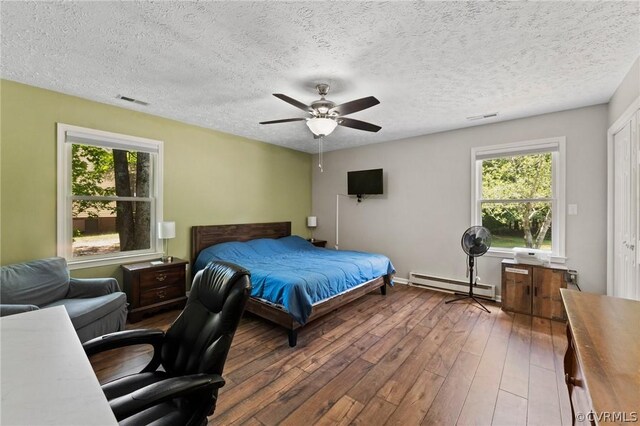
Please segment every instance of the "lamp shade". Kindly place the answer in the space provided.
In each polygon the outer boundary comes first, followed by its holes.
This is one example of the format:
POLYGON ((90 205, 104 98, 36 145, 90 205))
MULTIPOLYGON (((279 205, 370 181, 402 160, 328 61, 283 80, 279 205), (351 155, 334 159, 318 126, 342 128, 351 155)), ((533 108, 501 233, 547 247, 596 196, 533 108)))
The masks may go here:
POLYGON ((171 221, 172 222, 159 222, 158 225, 158 238, 163 239, 170 239, 175 238, 176 235, 175 230, 175 222, 171 221))
POLYGON ((312 228, 313 228, 317 227, 317 217, 313 216, 309 216, 308 218, 307 216, 307 227, 312 228))
POLYGON ((338 124, 334 119, 326 118, 320 118, 316 117, 305 121, 310 130, 317 136, 324 136, 328 135, 333 132, 338 124))

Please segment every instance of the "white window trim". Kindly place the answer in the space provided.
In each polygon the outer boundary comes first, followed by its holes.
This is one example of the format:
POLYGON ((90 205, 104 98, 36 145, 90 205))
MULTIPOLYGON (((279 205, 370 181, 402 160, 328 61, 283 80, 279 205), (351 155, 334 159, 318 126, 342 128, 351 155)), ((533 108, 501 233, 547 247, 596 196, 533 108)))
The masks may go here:
MULTIPOLYGON (((481 159, 492 158, 546 151, 552 151, 552 198, 554 202, 552 234, 552 244, 551 261, 559 263, 564 263, 566 259, 565 254, 566 220, 566 136, 531 140, 495 145, 471 148, 471 226, 482 225, 480 202, 482 182, 481 181, 481 159)), ((513 250, 505 248, 491 248, 487 255, 495 257, 509 258, 513 257, 513 250)))
POLYGON ((84 268, 119 264, 154 259, 163 255, 162 241, 157 238, 156 231, 154 224, 163 220, 163 142, 161 141, 92 129, 75 126, 57 122, 57 255, 66 259, 70 270, 84 268), (68 137, 77 142, 100 143, 105 146, 116 147, 123 144, 146 151, 156 151, 158 156, 154 160, 154 178, 152 191, 155 202, 152 208, 151 229, 151 248, 147 250, 140 250, 100 256, 87 256, 87 258, 73 259, 71 242, 72 234, 72 217, 70 197, 72 188, 71 175, 71 143, 67 143, 68 137))

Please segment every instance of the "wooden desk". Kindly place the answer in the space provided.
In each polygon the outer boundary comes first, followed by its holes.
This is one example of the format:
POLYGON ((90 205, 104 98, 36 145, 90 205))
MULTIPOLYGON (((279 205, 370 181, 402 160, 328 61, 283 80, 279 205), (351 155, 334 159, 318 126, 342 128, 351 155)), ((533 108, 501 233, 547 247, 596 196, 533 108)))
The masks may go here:
POLYGON ((0 375, 1 395, 0 425, 116 425, 117 423, 64 307, 59 306, 0 318, 0 375))
POLYGON ((564 362, 565 376, 575 418, 578 424, 632 424, 640 415, 640 302, 564 289, 560 289, 568 318, 567 333, 569 343, 564 362), (582 423, 581 418, 590 412, 595 413, 589 417, 582 423))

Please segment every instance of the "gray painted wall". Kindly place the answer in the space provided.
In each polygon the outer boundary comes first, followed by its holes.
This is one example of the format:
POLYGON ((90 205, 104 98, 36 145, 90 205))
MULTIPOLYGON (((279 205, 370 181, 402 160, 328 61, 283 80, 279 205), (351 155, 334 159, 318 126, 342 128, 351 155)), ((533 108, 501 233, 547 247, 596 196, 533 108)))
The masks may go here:
POLYGON ((638 57, 629 71, 611 98, 609 103, 608 126, 609 127, 623 114, 626 109, 634 100, 640 96, 640 57, 638 57))
MULTIPOLYGON (((606 154, 607 104, 451 131, 345 150, 334 151, 324 154, 324 174, 314 167, 312 183, 312 212, 319 218, 314 237, 328 240, 327 248, 335 245, 336 193, 346 194, 346 173, 350 170, 384 168, 385 195, 371 197, 358 204, 354 198, 340 197, 340 248, 378 252, 388 255, 394 263, 399 277, 407 278, 410 271, 465 280, 466 260, 459 243, 462 232, 470 225, 471 147, 482 146, 565 135, 567 144, 566 202, 578 205, 578 216, 566 216, 566 244, 567 266, 578 270, 581 288, 587 291, 604 293, 606 289, 606 154)), ((483 282, 500 286, 500 258, 485 255, 478 263, 480 276, 483 282)), ((331 145, 329 136, 324 144, 331 145)), ((394 123, 379 123, 384 127, 394 123)))

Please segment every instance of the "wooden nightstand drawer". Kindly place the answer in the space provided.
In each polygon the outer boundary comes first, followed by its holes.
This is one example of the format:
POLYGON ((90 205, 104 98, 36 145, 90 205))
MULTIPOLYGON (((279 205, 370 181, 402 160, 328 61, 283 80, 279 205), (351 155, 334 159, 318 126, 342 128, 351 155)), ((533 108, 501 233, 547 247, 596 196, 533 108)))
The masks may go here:
POLYGON ((188 262, 181 259, 174 258, 173 262, 156 264, 149 262, 142 262, 134 264, 122 265, 124 282, 124 289, 127 295, 129 306, 129 321, 136 322, 142 319, 143 315, 152 313, 161 309, 180 308, 184 306, 186 299, 186 269, 188 262))
POLYGON ((173 299, 184 296, 185 292, 184 287, 181 285, 174 284, 169 286, 154 288, 150 290, 141 292, 140 297, 140 306, 146 306, 167 301, 173 299))
POLYGON ((164 268, 155 270, 143 271, 140 274, 140 290, 143 291, 152 288, 162 287, 174 284, 180 282, 184 284, 185 276, 185 268, 164 268))

